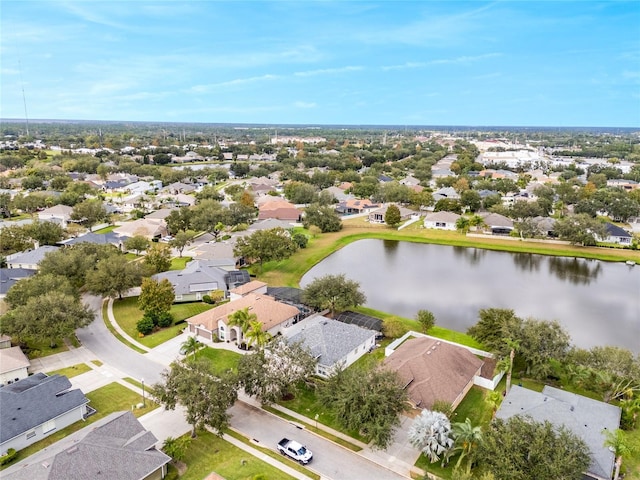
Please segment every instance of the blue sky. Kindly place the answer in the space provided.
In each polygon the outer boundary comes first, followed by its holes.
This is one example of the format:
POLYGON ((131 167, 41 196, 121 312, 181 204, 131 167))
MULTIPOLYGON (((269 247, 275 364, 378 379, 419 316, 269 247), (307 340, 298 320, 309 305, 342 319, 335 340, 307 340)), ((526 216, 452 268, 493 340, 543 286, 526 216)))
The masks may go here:
POLYGON ((575 126, 640 127, 640 3, 636 1, 499 1, 495 2, 415 1, 274 1, 158 1, 67 1, 1 0, 0 118, 24 118, 23 88, 29 119, 62 119, 289 124, 575 126))

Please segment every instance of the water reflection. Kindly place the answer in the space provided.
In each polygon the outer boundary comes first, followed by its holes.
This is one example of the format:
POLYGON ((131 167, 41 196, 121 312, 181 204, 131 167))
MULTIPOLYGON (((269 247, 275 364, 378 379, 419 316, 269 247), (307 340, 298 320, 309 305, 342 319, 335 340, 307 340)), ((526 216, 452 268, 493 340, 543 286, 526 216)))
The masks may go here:
POLYGON ((393 258, 398 251, 399 243, 401 242, 394 240, 383 240, 383 245, 386 256, 390 258, 393 258))
POLYGON ((590 264, 584 260, 575 258, 553 257, 549 257, 549 272, 561 280, 568 281, 573 284, 582 285, 588 285, 597 279, 602 271, 602 266, 600 262, 594 261, 590 264))
POLYGON ((463 247, 453 246, 453 252, 455 256, 465 260, 472 265, 478 265, 480 262, 486 255, 488 251, 486 250, 474 248, 463 247))
POLYGON ((519 270, 527 272, 531 272, 533 271, 538 272, 543 261, 543 257, 539 255, 530 254, 526 253, 513 253, 513 260, 515 265, 519 270))

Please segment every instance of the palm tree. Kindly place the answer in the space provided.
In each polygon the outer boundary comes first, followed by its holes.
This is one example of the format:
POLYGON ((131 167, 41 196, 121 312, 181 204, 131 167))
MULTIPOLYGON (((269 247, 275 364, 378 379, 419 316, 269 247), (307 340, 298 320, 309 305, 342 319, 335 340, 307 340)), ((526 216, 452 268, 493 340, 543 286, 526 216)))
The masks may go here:
POLYGON ((502 371, 507 372, 506 387, 506 393, 508 394, 510 390, 511 386, 512 372, 515 355, 516 351, 520 346, 520 342, 518 340, 514 340, 507 338, 503 340, 507 346, 510 350, 509 356, 502 359, 498 364, 498 368, 502 371))
POLYGON ((427 410, 425 409, 414 421, 408 432, 408 439, 413 446, 420 449, 429 459, 431 463, 438 461, 442 455, 446 461, 454 442, 451 436, 451 426, 449 420, 446 415, 440 412, 427 410))
POLYGON ((496 391, 491 391, 485 398, 487 402, 492 408, 492 418, 494 418, 498 408, 502 400, 502 396, 500 392, 496 391))
POLYGON ((257 349, 261 349, 271 340, 272 336, 269 332, 263 331, 261 321, 255 320, 250 322, 248 330, 246 332, 246 339, 248 345, 256 345, 257 349))
POLYGON ((193 354, 193 359, 195 360, 197 356, 197 352, 200 348, 202 344, 195 336, 189 336, 186 341, 181 344, 181 352, 184 352, 187 357, 191 354, 193 354))
POLYGON ((467 471, 470 471, 472 462, 471 455, 475 449, 482 441, 482 430, 480 426, 472 426, 470 419, 466 418, 465 422, 457 422, 452 425, 454 440, 457 447, 461 452, 460 456, 456 464, 456 468, 460 466, 463 458, 468 457, 467 471))
POLYGON ((614 475, 613 480, 618 480, 623 457, 627 457, 638 453, 638 447, 632 443, 632 442, 621 429, 617 429, 614 431, 604 429, 603 432, 606 438, 605 441, 604 446, 609 448, 613 451, 616 458, 614 475))
POLYGON ((250 327, 250 323, 253 321, 258 321, 256 313, 249 313, 249 307, 242 309, 236 311, 228 316, 228 326, 232 327, 235 326, 239 327, 241 332, 240 338, 238 340, 239 345, 243 340, 244 335, 246 334, 250 327))

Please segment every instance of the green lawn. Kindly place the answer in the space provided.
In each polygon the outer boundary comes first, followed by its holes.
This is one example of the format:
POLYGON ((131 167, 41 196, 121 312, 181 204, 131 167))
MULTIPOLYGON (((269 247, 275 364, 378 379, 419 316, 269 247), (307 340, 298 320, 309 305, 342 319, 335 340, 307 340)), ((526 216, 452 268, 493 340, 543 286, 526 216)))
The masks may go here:
MULTIPOLYGON (((141 395, 115 382, 114 382, 85 395, 90 401, 89 406, 97 410, 95 414, 89 417, 84 421, 77 422, 69 426, 18 452, 16 459, 10 465, 0 466, 0 470, 35 453, 77 431, 114 412, 125 410, 130 411, 132 406, 142 401, 141 395)), ((139 417, 155 409, 159 406, 152 401, 147 400, 145 408, 132 410, 135 416, 139 417)))
POLYGON ((126 345, 130 348, 142 354, 146 353, 146 351, 133 344, 126 339, 116 330, 108 319, 107 308, 107 303, 105 300, 103 303, 102 312, 103 320, 105 325, 112 335, 116 338, 121 342, 126 345))
POLYGON ((169 269, 170 270, 183 270, 188 262, 192 260, 192 257, 176 257, 171 260, 171 265, 169 269))
POLYGON ((197 358, 207 358, 211 363, 214 374, 219 375, 229 370, 236 372, 237 370, 238 363, 242 355, 235 352, 221 349, 217 349, 209 347, 205 347, 197 352, 197 358))
POLYGON ((52 348, 50 340, 46 340, 22 339, 26 345, 27 356, 31 359, 44 357, 67 351, 67 347, 62 339, 56 339, 54 342, 55 346, 52 348))
POLYGON ((112 231, 119 226, 115 225, 110 225, 112 226, 105 227, 101 229, 99 229, 93 232, 93 233, 102 234, 108 233, 112 231))
POLYGON ((88 365, 84 363, 80 363, 72 366, 53 371, 46 373, 49 375, 59 374, 68 377, 66 378, 71 378, 86 372, 90 371, 91 369, 88 365))
POLYGON ((209 432, 202 431, 198 433, 197 438, 193 439, 190 444, 183 462, 188 466, 184 475, 179 478, 183 480, 201 480, 214 471, 227 480, 252 480, 261 473, 265 479, 274 480, 286 480, 294 478, 209 432))
MULTIPOLYGON (((136 324, 142 317, 142 311, 138 308, 137 301, 137 297, 129 297, 121 300, 115 300, 113 306, 113 311, 116 321, 125 332, 140 343, 150 348, 155 347, 176 336, 184 329, 186 325, 182 323, 160 330, 140 338, 136 329, 136 324)), ((214 306, 199 302, 189 303, 173 304, 171 311, 176 323, 202 312, 210 309, 214 306)))

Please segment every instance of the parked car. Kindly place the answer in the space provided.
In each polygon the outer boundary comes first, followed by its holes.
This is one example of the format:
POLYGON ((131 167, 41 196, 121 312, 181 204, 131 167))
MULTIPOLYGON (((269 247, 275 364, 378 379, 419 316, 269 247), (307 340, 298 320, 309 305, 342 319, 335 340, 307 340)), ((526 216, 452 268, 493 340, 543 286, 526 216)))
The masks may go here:
POLYGON ((301 444, 295 441, 284 438, 278 443, 278 449, 281 454, 288 456, 293 459, 304 465, 308 464, 312 459, 313 455, 311 451, 301 444))

